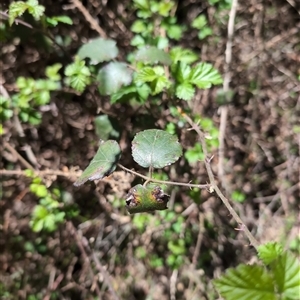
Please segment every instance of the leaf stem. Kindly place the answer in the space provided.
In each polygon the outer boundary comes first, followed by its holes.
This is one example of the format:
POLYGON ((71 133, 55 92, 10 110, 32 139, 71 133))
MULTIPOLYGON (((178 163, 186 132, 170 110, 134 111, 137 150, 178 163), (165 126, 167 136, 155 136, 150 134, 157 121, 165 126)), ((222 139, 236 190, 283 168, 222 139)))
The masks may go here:
POLYGON ((118 167, 128 172, 144 179, 148 182, 152 182, 157 183, 169 185, 184 186, 191 188, 210 189, 208 188, 212 185, 210 184, 195 184, 178 182, 170 181, 159 180, 157 179, 151 178, 129 169, 120 164, 118 164, 118 167))

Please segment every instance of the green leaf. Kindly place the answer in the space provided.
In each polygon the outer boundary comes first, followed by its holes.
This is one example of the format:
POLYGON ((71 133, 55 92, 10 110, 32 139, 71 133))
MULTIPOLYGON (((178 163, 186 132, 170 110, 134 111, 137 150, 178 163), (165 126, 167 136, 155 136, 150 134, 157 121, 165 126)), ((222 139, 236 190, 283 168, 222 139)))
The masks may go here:
POLYGON ((46 19, 47 23, 53 26, 57 26, 59 22, 62 23, 68 24, 69 25, 73 25, 73 22, 71 18, 67 16, 56 16, 52 17, 47 17, 46 19))
POLYGON ((211 36, 213 32, 213 30, 209 27, 204 27, 206 28, 201 29, 199 33, 198 34, 198 38, 201 40, 207 37, 207 36, 211 36))
POLYGON ((86 44, 82 46, 81 46, 77 54, 78 55, 80 59, 88 58, 91 60, 90 64, 97 64, 101 62, 108 61, 114 59, 118 54, 118 48, 116 47, 116 43, 115 41, 110 39, 96 38, 96 39, 91 40, 86 44))
POLYGON ((182 99, 188 101, 192 99, 194 97, 195 93, 195 89, 192 85, 192 84, 186 82, 181 84, 180 84, 176 86, 176 91, 175 89, 176 96, 180 99, 182 99))
POLYGON ((258 247, 258 255, 261 260, 267 265, 268 265, 282 254, 283 250, 282 245, 278 243, 274 242, 271 242, 267 243, 258 247))
POLYGON ((35 20, 40 20, 41 16, 43 16, 45 9, 45 7, 41 5, 39 5, 37 0, 29 0, 27 1, 28 7, 28 12, 33 16, 35 20))
POLYGON ((164 51, 153 46, 145 46, 137 51, 135 55, 135 59, 138 61, 143 61, 141 62, 152 64, 156 64, 161 63, 165 65, 170 65, 172 61, 171 60, 170 55, 165 52, 164 51))
POLYGON ((132 154, 135 161, 141 166, 146 168, 150 167, 157 168, 162 168, 173 163, 178 160, 182 153, 182 148, 178 141, 176 136, 172 135, 165 131, 154 129, 150 129, 137 133, 134 138, 132 142, 132 154))
POLYGON ((174 6, 175 5, 173 1, 168 2, 162 1, 160 3, 159 1, 158 9, 158 13, 162 16, 164 17, 168 17, 170 13, 170 11, 174 6))
POLYGON ((169 241, 168 243, 168 247, 171 252, 176 255, 181 255, 185 253, 185 241, 182 239, 177 239, 179 240, 169 241))
POLYGON ((183 28, 181 26, 177 25, 172 25, 168 26, 166 30, 167 30, 167 34, 170 38, 179 41, 181 37, 183 32, 183 28))
POLYGON ((139 71, 136 76, 135 81, 138 84, 142 84, 146 82, 151 82, 155 80, 159 74, 156 73, 154 68, 150 67, 145 67, 139 71))
POLYGON ((198 55, 191 50, 189 49, 184 49, 180 47, 173 47, 170 52, 170 56, 174 64, 175 64, 180 61, 186 64, 190 64, 198 60, 199 59, 199 55, 198 55))
POLYGON ((137 92, 136 86, 134 85, 135 86, 130 85, 132 86, 125 86, 120 89, 115 93, 111 95, 111 99, 110 100, 112 104, 113 104, 119 101, 124 101, 129 100, 135 97, 137 92))
POLYGON ((155 66, 157 67, 145 67, 136 75, 135 82, 137 85, 141 85, 146 82, 150 82, 151 92, 152 90, 152 95, 154 95, 159 93, 165 88, 169 88, 170 84, 169 80, 166 78, 163 67, 159 66, 155 66))
POLYGON ((99 82, 99 90, 102 95, 110 95, 118 91, 122 86, 122 85, 126 85, 125 86, 130 84, 132 80, 132 75, 131 77, 132 71, 127 67, 126 63, 112 62, 100 69, 99 73, 98 74, 97 79, 99 82))
POLYGON ((207 63, 199 63, 192 70, 190 78, 190 82, 194 84, 199 88, 206 89, 211 87, 212 85, 221 84, 223 81, 220 74, 218 72, 211 64, 207 63))
POLYGON ((161 188, 155 184, 148 184, 147 186, 143 186, 139 184, 130 189, 126 197, 126 208, 130 214, 135 213, 145 212, 149 212, 157 210, 163 210, 167 209, 167 203, 169 199, 169 196, 165 194, 161 188))
POLYGON ((195 146, 189 149, 185 152, 184 156, 190 164, 197 163, 195 162, 200 161, 204 159, 204 154, 201 146, 199 142, 198 142, 193 145, 195 146))
MULTIPOLYGON (((189 79, 191 72, 191 67, 188 65, 184 63, 181 62, 177 64, 175 75, 177 81, 181 83, 183 83, 189 79)), ((187 81, 186 83, 188 83, 187 81)))
POLYGON ((89 180, 91 181, 101 179, 106 176, 112 173, 115 169, 118 161, 121 155, 121 150, 119 144, 113 140, 109 140, 101 143, 96 154, 92 160, 89 165, 84 171, 80 177, 74 184, 75 186, 79 186, 83 184, 89 180))
POLYGON ((144 21, 140 20, 136 20, 132 25, 131 27, 131 31, 135 33, 142 33, 146 31, 147 29, 147 27, 144 21))
POLYGON ((149 4, 148 0, 134 0, 133 3, 134 1, 134 6, 139 9, 144 10, 150 10, 149 4))
POLYGON ((35 232, 39 232, 43 229, 44 225, 44 219, 38 219, 40 220, 35 220, 30 222, 30 225, 33 231, 35 232))
POLYGON ((198 17, 193 20, 191 25, 192 27, 197 29, 199 30, 206 26, 207 22, 207 20, 205 16, 206 15, 199 15, 198 17))
POLYGON ((22 16, 24 12, 28 9, 28 5, 24 2, 22 1, 18 1, 16 2, 12 2, 9 6, 9 22, 10 26, 12 25, 16 17, 17 18, 18 16, 22 16))
POLYGON ((36 205, 33 211, 33 216, 36 218, 41 219, 45 218, 48 214, 49 213, 47 209, 44 206, 40 205, 36 205))
POLYGON ((265 271, 264 267, 256 265, 240 265, 234 269, 233 268, 227 269, 226 274, 222 276, 218 279, 214 280, 214 284, 221 296, 227 299, 252 300, 276 300, 278 299, 275 293, 273 281, 271 276, 265 271))
POLYGON ((116 130, 115 129, 108 115, 99 115, 101 116, 97 116, 94 120, 95 128, 97 136, 102 140, 106 140, 111 137, 112 138, 118 138, 119 136, 119 132, 116 130))
POLYGON ((300 263, 298 259, 290 252, 286 252, 281 255, 278 259, 272 262, 270 266, 274 273, 275 280, 278 288, 278 292, 282 294, 284 299, 299 299, 300 285, 300 263))
POLYGON ((62 68, 62 64, 58 63, 55 64, 51 66, 46 67, 46 69, 45 73, 48 78, 54 81, 59 81, 61 79, 61 75, 57 72, 62 68))
POLYGON ((145 39, 140 35, 135 35, 132 40, 131 39, 130 45, 137 47, 140 47, 145 45, 145 39))
POLYGON ((237 202, 242 203, 244 202, 246 198, 245 194, 237 190, 233 191, 233 192, 231 196, 232 200, 237 202))
POLYGON ((90 82, 90 78, 91 74, 89 68, 85 66, 85 61, 81 61, 78 57, 76 57, 75 62, 67 66, 64 73, 67 77, 65 79, 66 84, 70 86, 78 91, 82 92, 85 88, 90 82))

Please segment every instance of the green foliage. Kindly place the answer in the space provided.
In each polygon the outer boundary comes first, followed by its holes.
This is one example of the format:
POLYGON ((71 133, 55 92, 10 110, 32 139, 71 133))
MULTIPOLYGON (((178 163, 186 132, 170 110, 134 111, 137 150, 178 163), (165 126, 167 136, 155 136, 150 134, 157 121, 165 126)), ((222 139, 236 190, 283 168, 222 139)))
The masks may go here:
POLYGON ((242 299, 240 300, 261 299, 275 300, 284 299, 298 299, 300 286, 300 262, 289 251, 283 252, 282 248, 279 244, 273 243, 269 243, 259 247, 258 252, 263 261, 268 264, 269 268, 267 269, 263 266, 258 264, 250 265, 240 265, 234 269, 232 268, 227 270, 225 275, 214 281, 214 284, 221 295, 225 299, 242 299))
POLYGON ((135 54, 135 60, 150 64, 156 64, 160 63, 166 65, 170 65, 172 61, 171 60, 170 56, 165 52, 164 51, 153 46, 145 46, 147 47, 140 48, 135 54))
POLYGON ((11 101, 2 97, 1 98, 1 106, 0 115, 3 116, 3 120, 6 120, 12 117, 14 108, 20 119, 24 122, 28 122, 33 125, 39 124, 41 120, 41 113, 36 109, 49 103, 51 98, 51 91, 57 90, 61 88, 60 81, 60 76, 58 73, 59 69, 63 66, 60 64, 55 64, 55 65, 47 67, 45 71, 47 79, 38 79, 36 80, 32 78, 18 77, 16 83, 16 85, 19 90, 20 91, 12 96, 11 101))
POLYGON ((99 115, 94 119, 95 129, 96 133, 100 140, 107 140, 110 138, 118 138, 120 134, 119 131, 120 130, 118 124, 107 115, 99 115))
POLYGON ((116 41, 109 39, 97 38, 92 40, 80 47, 77 54, 80 60, 82 60, 86 58, 90 59, 90 64, 97 64, 101 62, 108 61, 109 61, 117 57, 118 53, 118 49, 116 46, 116 41))
POLYGON ((80 92, 83 92, 87 85, 91 83, 91 78, 90 80, 91 73, 89 68, 85 66, 85 62, 80 60, 77 56, 73 64, 71 64, 67 66, 65 70, 65 74, 66 78, 65 79, 65 83, 70 86, 76 90, 80 92))
POLYGON ((10 99, 4 98, 1 94, 0 99, 0 104, 1 102, 0 111, 0 120, 5 121, 9 119, 13 116, 13 110, 11 108, 10 99))
POLYGON ((121 155, 121 150, 119 145, 116 141, 108 140, 107 142, 101 141, 97 152, 93 159, 85 170, 79 178, 74 184, 75 186, 79 186, 83 184, 87 181, 90 180, 90 181, 100 179, 112 173, 115 169, 118 161, 121 155))
POLYGON ((99 81, 99 90, 100 94, 105 95, 111 95, 115 93, 120 90, 120 89, 123 85, 127 86, 131 83, 132 79, 131 75, 132 71, 128 69, 126 64, 124 63, 115 62, 111 62, 99 70, 99 72, 97 78, 99 81))
POLYGON ((155 184, 149 184, 146 186, 142 186, 140 183, 129 190, 128 194, 126 198, 126 207, 129 213, 150 212, 156 210, 163 210, 167 209, 167 203, 169 199, 169 196, 165 194, 161 188, 155 184))
POLYGON ((178 141, 177 137, 170 134, 166 132, 161 130, 152 129, 140 132, 136 135, 132 142, 132 154, 135 161, 140 165, 145 168, 149 167, 158 168, 162 168, 173 163, 179 159, 182 154, 182 150, 181 146, 178 141))
POLYGON ((207 24, 207 20, 205 16, 204 15, 200 15, 195 19, 194 19, 192 23, 192 27, 197 29, 199 30, 198 37, 201 40, 207 37, 207 36, 211 36, 213 32, 211 26, 210 28, 207 24))
POLYGON ((54 16, 52 17, 46 17, 46 22, 50 25, 54 27, 58 25, 60 23, 64 23, 69 25, 73 25, 73 22, 71 18, 67 16, 54 16))
POLYGON ((40 199, 39 204, 35 206, 33 210, 31 215, 31 219, 29 224, 34 232, 42 232, 40 231, 52 232, 56 230, 59 225, 65 221, 66 217, 72 218, 78 215, 78 210, 76 205, 74 205, 72 200, 70 201, 65 193, 56 188, 50 189, 46 187, 41 178, 35 176, 32 170, 26 170, 26 176, 32 178, 32 182, 30 185, 30 191, 34 194, 40 199), (60 198, 63 201, 59 201, 60 198))
MULTIPOLYGON (((205 133, 206 143, 208 151, 211 152, 217 148, 219 144, 218 135, 219 137, 219 131, 217 127, 215 127, 212 120, 208 118, 202 118, 196 117, 196 122, 197 124, 198 122, 202 129, 205 133)), ((194 145, 185 152, 184 156, 190 164, 194 164, 198 161, 203 161, 205 157, 200 143, 196 142, 194 145)))
POLYGON ((33 16, 36 21, 40 20, 44 13, 45 9, 45 7, 41 5, 39 5, 37 0, 29 0, 26 2, 21 1, 13 2, 11 3, 9 7, 9 21, 10 25, 12 25, 16 18, 23 15, 24 12, 26 11, 33 16))
POLYGON ((236 190, 235 192, 234 190, 231 196, 231 199, 234 201, 242 203, 244 202, 246 198, 245 194, 241 192, 236 190))

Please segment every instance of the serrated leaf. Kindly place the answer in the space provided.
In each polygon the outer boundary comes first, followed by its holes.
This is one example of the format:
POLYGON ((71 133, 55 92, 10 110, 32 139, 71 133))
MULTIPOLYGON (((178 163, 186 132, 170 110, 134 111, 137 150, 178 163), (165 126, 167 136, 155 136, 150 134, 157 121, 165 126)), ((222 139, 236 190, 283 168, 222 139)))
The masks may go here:
POLYGON ((167 35, 172 39, 176 40, 180 40, 181 36, 182 36, 183 30, 182 26, 176 25, 170 25, 169 27, 168 25, 167 31, 167 35))
POLYGON ((175 75, 177 81, 181 83, 183 83, 188 80, 191 73, 191 67, 188 65, 184 63, 181 62, 177 64, 175 75))
POLYGON ((193 20, 191 25, 192 27, 197 29, 199 30, 203 28, 207 23, 207 19, 206 19, 205 15, 200 15, 195 19, 193 20))
POLYGON ((142 84, 146 82, 150 82, 154 81, 157 77, 159 75, 155 72, 154 68, 150 67, 144 67, 144 68, 140 70, 136 76, 135 81, 138 84, 142 84))
POLYGON ((160 63, 166 65, 170 65, 172 61, 171 60, 170 55, 165 52, 164 51, 153 46, 145 46, 137 51, 135 55, 135 59, 138 61, 141 61, 145 63, 154 64, 160 63))
POLYGON ((154 95, 155 95, 163 91, 164 89, 169 87, 170 85, 170 83, 168 79, 164 75, 162 76, 158 76, 156 80, 150 83, 151 91, 152 91, 151 94, 154 95))
POLYGON ((278 288, 278 292, 284 296, 283 299, 299 299, 300 291, 300 263, 298 259, 290 252, 286 252, 276 260, 271 263, 271 268, 274 273, 274 277, 278 288))
POLYGON ((167 203, 169 199, 169 195, 165 194, 161 187, 156 184, 148 184, 147 186, 143 186, 139 184, 130 189, 126 197, 126 207, 129 213, 151 212, 157 210, 163 210, 167 209, 167 203))
POLYGON ((258 248, 258 255, 261 260, 267 265, 269 264, 276 259, 282 254, 283 250, 282 245, 278 244, 280 243, 273 242, 269 242, 269 243, 262 245, 261 244, 258 248))
POLYGON ((28 6, 27 4, 21 1, 16 1, 18 2, 12 2, 9 6, 9 24, 12 25, 16 17, 20 16, 27 10, 28 6))
POLYGON ((212 85, 221 84, 223 81, 220 74, 219 73, 211 64, 207 63, 199 63, 193 68, 191 73, 190 82, 194 84, 199 88, 206 89, 211 87, 212 85))
POLYGON ((116 62, 112 62, 100 69, 98 74, 97 79, 99 82, 99 90, 102 95, 110 95, 116 92, 124 85, 126 85, 125 86, 130 84, 132 80, 132 75, 131 77, 132 72, 127 66, 125 63, 116 62))
POLYGON ((118 161, 121 155, 121 150, 119 144, 113 140, 109 140, 101 143, 97 152, 87 168, 84 171, 77 181, 73 184, 76 186, 80 186, 89 180, 91 181, 101 179, 106 176, 112 173, 115 169, 118 161))
POLYGON ((275 293, 273 281, 271 276, 265 271, 264 267, 256 265, 240 265, 234 269, 233 268, 227 269, 226 274, 222 276, 218 279, 214 280, 214 284, 221 296, 225 299, 253 300, 276 300, 278 299, 275 293))
POLYGON ((91 40, 86 44, 80 47, 80 48, 77 54, 80 58, 81 59, 88 58, 91 60, 91 64, 97 64, 101 62, 108 61, 114 59, 118 54, 118 48, 116 47, 116 43, 115 41, 110 39, 96 38, 96 39, 91 40))
POLYGON ((170 54, 173 63, 177 63, 179 61, 184 62, 182 63, 190 64, 194 62, 199 59, 199 55, 195 54, 194 52, 189 49, 184 49, 180 47, 175 47, 171 49, 170 54))
POLYGON ((40 5, 39 5, 37 0, 29 0, 27 1, 28 7, 28 12, 33 16, 35 20, 40 20, 41 16, 44 14, 45 8, 44 6, 40 5))
POLYGON ((192 99, 195 94, 195 89, 191 84, 187 83, 183 83, 176 86, 176 92, 175 90, 176 96, 180 99, 182 99, 188 101, 192 99))
POLYGON ((132 142, 132 154, 135 161, 141 166, 146 168, 150 167, 157 168, 162 168, 173 163, 178 160, 182 153, 182 148, 178 141, 177 137, 168 133, 168 132, 161 130, 154 129, 150 129, 137 133, 134 138, 132 142))

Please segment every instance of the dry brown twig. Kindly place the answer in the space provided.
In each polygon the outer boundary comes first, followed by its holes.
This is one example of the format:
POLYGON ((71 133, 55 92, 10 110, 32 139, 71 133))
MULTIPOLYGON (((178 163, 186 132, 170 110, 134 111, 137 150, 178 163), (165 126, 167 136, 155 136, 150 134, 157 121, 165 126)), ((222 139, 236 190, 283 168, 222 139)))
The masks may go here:
POLYGON ((71 0, 71 1, 78 10, 83 14, 85 18, 90 24, 92 29, 93 29, 99 33, 99 34, 102 38, 106 38, 107 36, 105 32, 99 25, 95 19, 94 19, 83 5, 79 0, 71 0))
MULTIPOLYGON (((230 12, 228 24, 228 36, 226 45, 225 56, 224 78, 223 87, 223 92, 227 95, 229 91, 229 86, 231 79, 231 75, 230 66, 232 59, 232 48, 234 32, 234 24, 236 13, 238 2, 238 0, 233 0, 230 12)), ((220 107, 220 121, 219 148, 218 153, 219 157, 218 168, 218 175, 221 180, 224 184, 221 185, 226 189, 228 184, 225 183, 223 163, 224 163, 225 140, 228 111, 228 105, 224 105, 220 107)))
MULTIPOLYGON (((205 160, 204 161, 206 170, 208 174, 209 180, 212 188, 216 193, 222 201, 234 219, 239 225, 240 230, 244 232, 248 238, 252 246, 253 246, 256 250, 259 245, 258 241, 255 238, 252 234, 239 216, 231 205, 229 201, 223 194, 219 188, 215 180, 214 176, 210 163, 211 159, 207 158, 209 157, 204 134, 200 129, 198 125, 199 124, 194 123, 192 119, 184 113, 182 113, 182 115, 187 121, 190 125, 193 130, 195 130, 199 137, 200 142, 205 156, 205 160)), ((178 110, 180 111, 179 107, 178 110)))
MULTIPOLYGON (((68 224, 69 229, 71 233, 75 239, 77 245, 81 253, 84 260, 88 265, 90 272, 91 276, 95 276, 92 266, 90 258, 94 261, 96 267, 101 274, 104 282, 108 288, 111 294, 113 300, 119 300, 119 298, 116 293, 116 292, 113 287, 110 276, 109 275, 101 264, 99 260, 94 251, 91 250, 89 246, 88 242, 85 242, 81 239, 83 238, 80 229, 78 230, 74 227, 73 223, 69 221, 68 224)), ((101 299, 101 293, 98 284, 98 279, 95 283, 95 289, 100 300, 101 299)))

